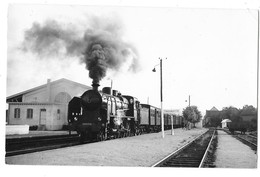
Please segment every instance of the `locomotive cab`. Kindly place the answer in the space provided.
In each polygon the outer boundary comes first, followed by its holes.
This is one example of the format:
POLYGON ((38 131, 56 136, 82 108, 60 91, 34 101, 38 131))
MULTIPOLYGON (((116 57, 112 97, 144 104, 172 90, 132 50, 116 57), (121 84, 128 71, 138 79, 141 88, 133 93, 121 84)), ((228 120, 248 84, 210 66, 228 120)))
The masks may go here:
POLYGON ((140 107, 141 109, 140 103, 137 98, 131 96, 123 95, 123 97, 127 99, 129 103, 128 108, 128 110, 126 112, 126 116, 130 118, 130 127, 131 133, 136 134, 140 134, 141 131, 140 130, 139 125, 141 117, 140 114, 140 107))

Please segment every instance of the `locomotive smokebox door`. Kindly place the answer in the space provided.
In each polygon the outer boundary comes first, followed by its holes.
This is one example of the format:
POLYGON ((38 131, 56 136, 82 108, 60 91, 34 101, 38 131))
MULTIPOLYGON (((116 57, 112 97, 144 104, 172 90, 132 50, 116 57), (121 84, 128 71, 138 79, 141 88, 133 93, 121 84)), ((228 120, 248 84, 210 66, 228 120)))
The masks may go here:
POLYGON ((81 103, 82 105, 86 110, 93 111, 101 108, 102 104, 102 98, 98 91, 93 90, 89 90, 84 93, 83 94, 81 97, 81 103))

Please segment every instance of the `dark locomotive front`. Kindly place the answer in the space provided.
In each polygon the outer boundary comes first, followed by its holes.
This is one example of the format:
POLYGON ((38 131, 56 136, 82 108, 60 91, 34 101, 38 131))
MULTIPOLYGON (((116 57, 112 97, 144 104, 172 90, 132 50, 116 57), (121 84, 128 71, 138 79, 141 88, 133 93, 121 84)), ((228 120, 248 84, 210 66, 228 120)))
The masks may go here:
POLYGON ((102 109, 102 98, 99 92, 95 90, 88 90, 81 96, 82 116, 80 120, 79 118, 78 125, 78 130, 83 137, 89 136, 91 138, 95 137, 101 132, 103 132, 104 126, 105 128, 106 116, 103 110, 102 109))

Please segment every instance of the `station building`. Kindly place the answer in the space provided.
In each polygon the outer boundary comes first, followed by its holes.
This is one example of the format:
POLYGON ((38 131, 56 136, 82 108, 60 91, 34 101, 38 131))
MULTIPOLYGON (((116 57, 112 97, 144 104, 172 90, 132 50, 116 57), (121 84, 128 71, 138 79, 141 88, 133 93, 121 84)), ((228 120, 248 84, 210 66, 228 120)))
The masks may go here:
POLYGON ((34 126, 38 128, 38 130, 61 130, 67 123, 68 102, 75 96, 80 96, 86 91, 93 88, 64 78, 52 82, 49 78, 46 84, 12 95, 7 97, 6 101, 8 105, 7 120, 7 125, 25 125, 34 126))
POLYGON ((203 126, 209 126, 207 127, 213 126, 212 123, 213 122, 215 121, 212 119, 215 119, 221 115, 222 111, 220 111, 215 107, 213 106, 210 110, 206 110, 206 113, 203 120, 203 126))

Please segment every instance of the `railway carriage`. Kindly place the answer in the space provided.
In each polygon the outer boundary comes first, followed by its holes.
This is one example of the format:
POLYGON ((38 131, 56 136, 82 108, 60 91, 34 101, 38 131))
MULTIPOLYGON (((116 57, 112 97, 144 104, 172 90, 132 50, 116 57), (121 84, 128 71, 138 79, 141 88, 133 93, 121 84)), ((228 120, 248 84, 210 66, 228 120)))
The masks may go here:
POLYGON ((160 109, 156 109, 156 126, 155 127, 157 132, 161 131, 161 110, 160 109))
POLYGON ((153 132, 155 131, 156 115, 156 110, 158 110, 159 109, 155 107, 147 104, 141 104, 141 115, 140 128, 142 132, 153 132))
POLYGON ((154 132, 155 130, 155 129, 156 123, 155 125, 156 121, 156 112, 157 108, 153 106, 151 106, 150 109, 150 121, 151 131, 154 132))
POLYGON ((165 112, 163 116, 164 118, 164 130, 166 130, 168 126, 168 114, 166 113, 165 112))

